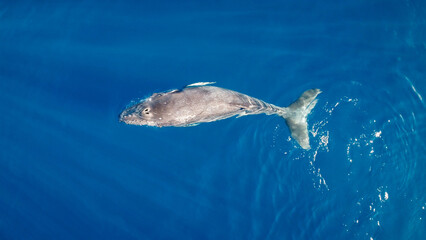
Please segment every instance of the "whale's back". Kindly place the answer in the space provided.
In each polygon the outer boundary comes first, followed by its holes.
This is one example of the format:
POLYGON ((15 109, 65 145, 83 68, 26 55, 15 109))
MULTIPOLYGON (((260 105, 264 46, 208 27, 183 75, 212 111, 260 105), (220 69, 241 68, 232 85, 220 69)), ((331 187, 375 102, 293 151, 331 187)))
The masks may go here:
POLYGON ((204 122, 210 122, 230 117, 241 113, 245 109, 250 107, 250 103, 244 101, 244 95, 234 91, 212 86, 203 86, 201 87, 195 87, 185 88, 179 91, 173 91, 165 94, 152 100, 151 111, 153 111, 160 119, 158 126, 184 126, 204 122))

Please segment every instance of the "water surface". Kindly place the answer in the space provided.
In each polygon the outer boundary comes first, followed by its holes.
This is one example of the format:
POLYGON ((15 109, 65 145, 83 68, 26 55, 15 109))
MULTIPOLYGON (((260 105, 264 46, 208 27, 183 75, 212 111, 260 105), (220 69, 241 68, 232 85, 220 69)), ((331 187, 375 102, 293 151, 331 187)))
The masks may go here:
POLYGON ((153 3, 136 1, 118 2, 93 1, 56 1, 51 3, 36 1, 5 1, 0 4, 0 169, 0 238, 5 239, 406 239, 424 239, 426 232, 425 216, 426 198, 425 156, 426 116, 424 96, 426 91, 426 9, 423 1, 323 1, 316 3, 309 1, 223 1, 191 2, 157 1, 153 3), (312 150, 304 151, 289 136, 289 131, 281 117, 260 115, 220 121, 188 128, 155 128, 131 126, 118 123, 118 114, 132 100, 143 98, 155 92, 176 88, 199 81, 216 82, 218 86, 238 91, 280 106, 287 106, 306 89, 319 88, 323 91, 316 107, 308 118, 312 150))

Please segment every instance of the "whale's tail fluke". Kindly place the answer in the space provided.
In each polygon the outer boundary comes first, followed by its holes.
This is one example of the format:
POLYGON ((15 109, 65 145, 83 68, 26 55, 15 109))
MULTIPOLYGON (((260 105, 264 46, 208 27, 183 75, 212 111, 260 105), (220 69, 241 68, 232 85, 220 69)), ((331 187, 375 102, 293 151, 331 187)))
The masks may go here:
POLYGON ((317 102, 316 96, 322 92, 318 89, 311 89, 306 91, 293 103, 287 108, 283 108, 281 112, 277 113, 285 119, 291 133, 291 135, 299 144, 302 148, 306 150, 310 149, 307 121, 307 117, 311 111, 315 106, 317 102))

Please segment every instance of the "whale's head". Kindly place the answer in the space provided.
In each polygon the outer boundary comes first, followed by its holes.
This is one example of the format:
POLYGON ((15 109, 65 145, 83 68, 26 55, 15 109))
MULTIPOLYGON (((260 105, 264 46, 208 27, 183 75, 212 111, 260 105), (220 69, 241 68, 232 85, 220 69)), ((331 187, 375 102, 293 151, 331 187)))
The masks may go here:
POLYGON ((120 114, 119 119, 122 122, 133 125, 150 125, 152 116, 153 115, 149 106, 147 105, 142 102, 131 106, 127 108, 120 114))
POLYGON ((166 113, 165 114, 166 107, 169 102, 169 98, 168 93, 155 93, 150 97, 130 106, 123 110, 119 117, 119 121, 126 123, 126 124, 137 125, 155 126, 157 127, 166 126, 168 121, 167 117, 171 115, 166 113))

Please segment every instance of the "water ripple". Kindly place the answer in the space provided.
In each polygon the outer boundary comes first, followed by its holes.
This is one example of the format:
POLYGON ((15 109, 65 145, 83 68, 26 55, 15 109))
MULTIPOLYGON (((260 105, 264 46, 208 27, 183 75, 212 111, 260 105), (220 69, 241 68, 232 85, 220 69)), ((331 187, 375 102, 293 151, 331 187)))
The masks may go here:
POLYGON ((332 227, 320 221, 325 218, 341 223, 345 233, 340 233, 339 237, 352 236, 359 238, 375 239, 389 234, 395 226, 396 218, 403 218, 410 221, 410 226, 403 226, 404 229, 421 227, 420 217, 424 212, 425 200, 420 186, 416 186, 416 179, 424 179, 418 167, 419 162, 424 160, 425 147, 420 136, 423 125, 419 124, 425 119, 425 113, 417 109, 424 109, 421 96, 406 78, 395 81, 393 89, 406 89, 398 100, 387 90, 375 90, 361 82, 334 84, 335 89, 345 89, 339 91, 340 96, 333 96, 325 91, 316 108, 309 118, 312 150, 303 152, 290 137, 285 125, 274 119, 268 119, 266 123, 255 127, 254 136, 260 149, 257 157, 259 166, 255 197, 255 209, 266 211, 265 206, 269 206, 273 209, 269 221, 252 219, 256 238, 272 239, 285 233, 285 224, 295 218, 300 218, 306 214, 310 216, 305 222, 295 221, 296 227, 302 229, 301 236, 312 227, 319 238, 332 227), (315 205, 305 210, 307 203, 299 198, 299 197, 315 199, 315 205), (271 137, 270 125, 275 126, 271 137), (342 156, 337 159, 328 156, 342 156), (344 204, 336 208, 337 203, 344 204), (401 212, 401 203, 405 206, 401 212), (374 104, 370 101, 373 95, 374 104))

